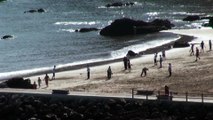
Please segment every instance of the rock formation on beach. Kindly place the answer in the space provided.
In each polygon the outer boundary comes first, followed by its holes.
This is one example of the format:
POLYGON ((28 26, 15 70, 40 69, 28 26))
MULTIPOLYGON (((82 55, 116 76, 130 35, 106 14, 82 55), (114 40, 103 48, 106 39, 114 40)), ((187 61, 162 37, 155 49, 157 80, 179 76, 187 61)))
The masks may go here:
POLYGON ((69 97, 65 96, 37 95, 5 94, 0 94, 0 118, 3 120, 212 120, 213 114, 212 104, 192 103, 177 102, 155 101, 146 101, 135 99, 111 98, 107 98, 76 96, 71 96, 69 97))
POLYGON ((40 13, 46 12, 46 10, 42 8, 38 8, 40 9, 33 9, 23 12, 26 13, 37 13, 35 12, 40 13))
POLYGON ((120 2, 116 2, 109 4, 105 5, 105 7, 118 7, 127 6, 131 6, 135 4, 134 2, 128 2, 124 3, 120 2))
POLYGON ((12 78, 8 80, 5 82, 7 86, 7 87, 12 88, 22 88, 27 89, 25 88, 29 89, 32 89, 33 87, 33 86, 30 81, 29 79, 25 79, 21 78, 17 77, 19 78, 12 78))
POLYGON ((127 35, 142 34, 146 34, 151 33, 158 32, 162 30, 165 30, 170 29, 174 26, 171 22, 167 20, 155 19, 154 21, 150 22, 145 22, 141 20, 135 20, 127 18, 121 18, 123 19, 118 19, 111 23, 111 25, 107 26, 100 31, 100 34, 104 36, 122 36, 127 35))

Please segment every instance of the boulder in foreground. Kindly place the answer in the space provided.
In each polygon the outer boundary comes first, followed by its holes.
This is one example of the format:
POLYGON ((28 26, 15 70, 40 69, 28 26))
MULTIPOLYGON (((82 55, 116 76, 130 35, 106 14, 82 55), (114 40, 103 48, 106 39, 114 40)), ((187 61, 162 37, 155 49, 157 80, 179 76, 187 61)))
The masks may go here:
POLYGON ((31 84, 29 79, 24 80, 23 78, 19 77, 15 78, 12 78, 8 80, 5 82, 9 88, 26 88, 24 89, 28 88, 26 89, 32 89, 33 87, 33 85, 31 84))
POLYGON ((121 18, 123 19, 118 19, 111 23, 111 25, 107 26, 100 31, 100 35, 107 36, 122 36, 127 35, 142 34, 146 34, 151 33, 158 32, 162 30, 165 30, 170 29, 174 26, 171 22, 167 20, 155 19, 154 21, 150 22, 145 22, 141 20, 135 20, 127 18, 121 18))

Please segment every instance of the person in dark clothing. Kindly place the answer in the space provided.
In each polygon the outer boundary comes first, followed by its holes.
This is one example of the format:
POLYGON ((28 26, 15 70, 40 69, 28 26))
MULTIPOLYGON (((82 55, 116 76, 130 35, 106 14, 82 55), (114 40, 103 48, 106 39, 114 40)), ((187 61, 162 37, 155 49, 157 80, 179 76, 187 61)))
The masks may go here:
POLYGON ((199 50, 196 46, 196 60, 195 61, 199 60, 197 59, 199 58, 200 60, 199 54, 199 50))
POLYGON ((209 41, 209 51, 213 50, 212 49, 212 43, 210 39, 209 41))
POLYGON ((168 67, 169 77, 171 77, 172 73, 172 67, 170 62, 168 67))
POLYGON ((49 79, 50 79, 48 75, 46 74, 44 79, 45 81, 46 87, 48 87, 49 79))
POLYGON ((90 68, 88 64, 87 67, 87 79, 90 79, 90 68))
POLYGON ((200 45, 202 53, 203 51, 204 53, 204 42, 202 41, 200 45))
POLYGON ((193 55, 194 55, 194 44, 191 44, 191 47, 190 52, 191 50, 190 56, 193 55))
POLYGON ((169 95, 169 88, 166 84, 165 87, 165 95, 169 95))
POLYGON ((128 62, 127 64, 128 58, 126 57, 124 57, 123 60, 125 70, 127 70, 127 66, 128 62))
POLYGON ((163 50, 162 52, 162 56, 165 60, 166 57, 165 50, 163 50))
POLYGON ((131 66, 130 59, 127 60, 128 69, 131 70, 131 66))
POLYGON ((141 78, 143 75, 143 73, 145 77, 147 74, 148 68, 145 67, 142 69, 141 78))
POLYGON ((162 56, 160 54, 160 59, 159 60, 160 64, 160 68, 162 68, 162 64, 163 60, 162 56))
POLYGON ((52 71, 53 75, 52 76, 52 80, 56 79, 55 78, 56 66, 55 64, 52 71))
POLYGON ((107 71, 107 78, 110 79, 111 79, 112 73, 112 72, 110 65, 107 71))
POLYGON ((154 65, 157 65, 157 53, 155 53, 154 56, 154 65))

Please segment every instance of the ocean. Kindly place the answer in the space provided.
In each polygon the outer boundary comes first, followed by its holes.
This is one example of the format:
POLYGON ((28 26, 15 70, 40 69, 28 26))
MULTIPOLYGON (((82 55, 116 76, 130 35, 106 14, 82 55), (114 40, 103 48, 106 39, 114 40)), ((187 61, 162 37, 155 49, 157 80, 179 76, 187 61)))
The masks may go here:
MULTIPOLYGON (((35 72, 44 69, 51 69, 55 65, 58 67, 75 65, 78 64, 113 59, 123 57, 130 50, 137 52, 176 40, 179 36, 169 33, 162 32, 153 34, 117 37, 105 37, 100 35, 99 31, 95 31, 84 33, 75 32, 75 30, 85 27, 95 27, 100 29, 108 25, 113 21, 125 17, 137 20, 151 21, 155 19, 168 19, 176 26, 172 29, 178 29, 199 28, 206 20, 191 22, 185 22, 181 20, 188 15, 212 15, 213 7, 212 9, 213 1, 209 0, 186 0, 140 0, 130 1, 135 3, 135 5, 122 7, 106 8, 105 5, 114 2, 118 2, 118 0, 4 0, 6 1, 0 2, 0 33, 1 37, 5 35, 13 35, 13 39, 0 40, 0 76, 7 76, 12 74, 35 72), (23 13, 27 10, 43 8, 47 11, 43 13, 23 13)), ((122 2, 131 2, 126 0, 119 0, 122 2)))

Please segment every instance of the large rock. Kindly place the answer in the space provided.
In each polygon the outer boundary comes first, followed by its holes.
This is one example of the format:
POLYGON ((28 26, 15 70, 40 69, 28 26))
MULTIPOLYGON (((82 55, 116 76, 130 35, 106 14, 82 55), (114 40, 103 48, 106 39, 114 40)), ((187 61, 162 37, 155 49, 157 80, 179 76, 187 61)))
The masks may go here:
POLYGON ((200 16, 196 15, 191 15, 193 16, 187 16, 187 17, 182 20, 184 21, 191 21, 200 20, 201 19, 200 16))
POLYGON ((26 13, 38 13, 36 12, 41 13, 46 12, 45 9, 41 8, 37 9, 33 9, 23 12, 26 13))
POLYGON ((167 20, 163 20, 157 19, 151 22, 145 22, 141 20, 138 20, 138 21, 127 18, 121 18, 123 19, 118 19, 111 23, 111 25, 107 26, 100 31, 100 34, 104 36, 122 36, 127 35, 142 34, 146 34, 150 33, 159 32, 161 30, 171 29, 174 25, 169 21, 167 20))
POLYGON ((178 48, 189 47, 190 46, 188 42, 175 42, 173 46, 173 48, 178 48))
POLYGON ((118 7, 127 6, 131 6, 135 4, 134 2, 130 2, 124 3, 120 2, 117 2, 113 3, 105 5, 105 7, 118 7))
POLYGON ((11 35, 5 35, 0 39, 9 39, 14 37, 11 35))
POLYGON ((23 78, 17 77, 18 78, 13 78, 6 81, 7 86, 11 88, 28 88, 32 89, 33 87, 33 85, 31 84, 29 79, 24 80, 23 78))
POLYGON ((94 31, 98 31, 100 29, 94 28, 82 28, 78 30, 75 30, 75 32, 87 32, 94 31))
POLYGON ((127 54, 128 56, 133 57, 137 56, 139 54, 134 52, 135 51, 129 50, 127 54))

